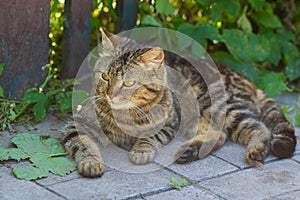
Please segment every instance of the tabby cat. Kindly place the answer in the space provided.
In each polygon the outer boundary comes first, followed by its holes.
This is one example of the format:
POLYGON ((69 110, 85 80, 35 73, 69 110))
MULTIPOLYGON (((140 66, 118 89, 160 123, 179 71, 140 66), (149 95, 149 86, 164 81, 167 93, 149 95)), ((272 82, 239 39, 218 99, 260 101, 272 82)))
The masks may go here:
MULTIPOLYGON (((102 52, 95 68, 95 98, 94 107, 87 103, 82 108, 75 116, 77 123, 70 123, 66 128, 62 142, 68 152, 76 161, 79 174, 86 177, 99 177, 104 173, 105 169, 104 163, 99 150, 98 142, 102 142, 99 129, 92 131, 96 126, 100 127, 105 136, 113 143, 129 151, 129 160, 135 164, 144 164, 152 162, 158 150, 170 142, 176 135, 181 117, 179 105, 173 93, 164 84, 167 79, 166 65, 182 74, 192 87, 196 96, 196 104, 193 108, 199 108, 199 116, 194 129, 189 131, 195 134, 174 152, 176 163, 187 163, 202 158, 221 147, 227 139, 247 146, 245 160, 250 166, 257 167, 261 166, 269 153, 280 158, 287 158, 293 156, 296 144, 296 139, 293 128, 284 116, 275 101, 268 97, 252 83, 243 76, 221 64, 216 63, 218 72, 221 76, 220 80, 207 83, 189 62, 177 55, 164 51, 159 47, 130 48, 137 44, 126 38, 115 37, 110 33, 102 31, 103 46, 106 51, 102 52), (218 122, 218 117, 214 117, 216 111, 224 114, 224 122, 218 122), (208 152, 202 153, 201 148, 205 144, 213 144, 208 152), (218 107, 213 107, 210 96, 213 96, 219 102, 218 107), (114 57, 113 63, 105 64, 105 60, 108 55, 114 57), (225 89, 225 95, 219 95, 222 88, 221 84, 225 89), (95 113, 95 120, 88 120, 95 113)), ((211 64, 205 60, 200 60, 202 66, 209 68, 211 64)), ((206 76, 210 76, 214 72, 209 72, 206 76)))

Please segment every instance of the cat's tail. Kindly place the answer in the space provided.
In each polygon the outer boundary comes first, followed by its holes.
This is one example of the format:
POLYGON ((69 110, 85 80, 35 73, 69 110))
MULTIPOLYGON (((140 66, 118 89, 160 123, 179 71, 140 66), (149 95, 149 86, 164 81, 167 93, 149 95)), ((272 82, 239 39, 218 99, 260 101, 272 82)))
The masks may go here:
POLYGON ((261 118, 262 120, 272 133, 271 145, 270 150, 271 150, 271 154, 277 157, 282 158, 287 158, 292 157, 295 151, 297 141, 296 138, 294 129, 285 117, 277 103, 272 99, 268 97, 259 90, 258 91, 257 95, 261 109, 261 118))

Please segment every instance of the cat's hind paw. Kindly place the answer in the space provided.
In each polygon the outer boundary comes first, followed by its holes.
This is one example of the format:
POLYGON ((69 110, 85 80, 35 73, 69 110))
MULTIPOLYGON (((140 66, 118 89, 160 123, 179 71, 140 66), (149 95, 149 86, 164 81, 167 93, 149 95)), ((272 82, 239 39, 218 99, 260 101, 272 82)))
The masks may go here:
POLYGON ((269 143, 260 143, 251 146, 247 148, 246 156, 245 159, 248 164, 253 167, 260 167, 264 164, 264 160, 265 160, 269 153, 270 146, 269 143))
POLYGON ((190 140, 186 142, 181 146, 180 146, 175 154, 175 162, 178 164, 182 164, 187 163, 200 159, 199 156, 199 149, 201 148, 202 144, 200 141, 196 143, 192 140, 190 140))
POLYGON ((94 178, 102 176, 105 170, 105 167, 103 161, 98 157, 94 156, 90 156, 83 159, 83 160, 79 162, 77 167, 78 173, 84 177, 94 178))

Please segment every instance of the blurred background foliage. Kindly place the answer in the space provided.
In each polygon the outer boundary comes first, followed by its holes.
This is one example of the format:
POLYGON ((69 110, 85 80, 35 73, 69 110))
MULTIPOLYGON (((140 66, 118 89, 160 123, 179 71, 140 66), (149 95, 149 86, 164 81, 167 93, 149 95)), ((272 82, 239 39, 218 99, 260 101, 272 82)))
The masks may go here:
MULTIPOLYGON (((300 91, 300 56, 299 52, 300 46, 300 2, 293 0, 228 0, 224 1, 220 0, 141 0, 139 3, 139 10, 137 23, 137 27, 143 27, 147 26, 158 27, 163 27, 179 31, 191 37, 202 45, 210 54, 214 60, 221 62, 238 71, 256 83, 258 87, 263 89, 270 97, 283 91, 300 91)), ((93 9, 91 23, 92 28, 91 43, 91 49, 99 43, 100 39, 99 27, 104 27, 113 33, 115 30, 115 24, 119 21, 115 10, 118 3, 114 0, 93 0, 93 9)), ((61 44, 63 25, 63 0, 51 0, 51 31, 50 35, 53 59, 51 61, 54 66, 59 66, 61 57, 61 44)), ((186 48, 191 48, 191 44, 187 44, 182 41, 182 45, 186 48)))

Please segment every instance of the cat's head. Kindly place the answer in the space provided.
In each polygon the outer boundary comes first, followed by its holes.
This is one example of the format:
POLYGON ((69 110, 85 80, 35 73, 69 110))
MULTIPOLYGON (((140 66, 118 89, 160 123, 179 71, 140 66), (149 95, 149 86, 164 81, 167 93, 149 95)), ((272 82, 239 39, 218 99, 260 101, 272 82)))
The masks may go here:
POLYGON ((142 47, 130 39, 117 36, 102 31, 102 48, 101 53, 95 68, 96 80, 97 84, 96 89, 96 94, 108 102, 112 109, 117 110, 126 109, 134 107, 149 107, 148 109, 154 104, 160 101, 163 95, 163 87, 166 76, 164 65, 164 51, 159 47, 155 47, 151 48, 147 47, 142 47))

